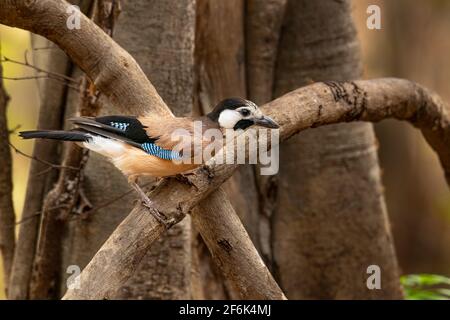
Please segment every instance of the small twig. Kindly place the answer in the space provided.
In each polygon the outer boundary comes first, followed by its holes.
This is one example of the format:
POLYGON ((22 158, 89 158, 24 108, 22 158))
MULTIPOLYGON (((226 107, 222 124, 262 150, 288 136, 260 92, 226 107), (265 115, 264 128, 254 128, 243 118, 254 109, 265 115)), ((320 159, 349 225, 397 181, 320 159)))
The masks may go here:
MULTIPOLYGON (((134 192, 134 189, 127 190, 129 191, 124 192, 118 196, 99 205, 94 208, 90 209, 90 210, 83 213, 83 216, 91 216, 97 213, 99 210, 109 206, 110 205, 120 200, 130 194, 134 192)), ((144 188, 148 186, 154 182, 149 182, 139 187, 144 188)), ((73 221, 80 220, 80 217, 76 217, 72 219, 67 220, 71 222, 73 221)))
POLYGON ((26 49, 24 55, 24 62, 18 61, 4 56, 0 59, 0 63, 3 62, 8 62, 19 65, 31 68, 40 73, 44 73, 45 75, 26 76, 16 77, 10 77, 2 76, 2 79, 15 81, 19 80, 42 79, 50 79, 59 81, 71 89, 75 90, 79 92, 80 91, 79 84, 80 86, 80 81, 66 75, 45 70, 34 65, 29 62, 27 56, 28 51, 26 49))
POLYGON ((54 169, 56 168, 50 167, 47 168, 39 172, 34 174, 34 175, 38 177, 39 176, 43 175, 49 172, 54 169))
POLYGON ((19 128, 20 130, 21 126, 19 123, 17 126, 12 129, 8 130, 8 134, 10 135, 16 133, 19 128))
POLYGON ((33 69, 37 71, 38 72, 45 73, 50 76, 54 76, 54 77, 63 79, 78 85, 80 81, 66 75, 49 71, 38 67, 28 62, 27 57, 27 51, 25 51, 25 62, 23 62, 9 58, 5 56, 0 60, 0 62, 8 62, 28 67, 33 69))
POLYGON ((41 212, 39 211, 32 215, 30 215, 18 221, 11 225, 12 224, 5 226, 8 227, 13 228, 17 225, 19 225, 26 222, 27 221, 32 219, 33 218, 37 217, 41 215, 41 212))
POLYGON ((33 51, 45 50, 60 49, 56 46, 47 46, 45 47, 40 47, 32 48, 33 51))
POLYGON ((80 89, 76 86, 68 83, 63 79, 56 78, 46 75, 41 75, 43 76, 36 75, 38 76, 32 76, 12 77, 8 77, 2 76, 1 78, 5 80, 19 81, 22 80, 41 79, 48 79, 55 80, 61 82, 69 88, 74 90, 78 92, 80 92, 80 89))
POLYGON ((12 143, 8 142, 9 145, 15 152, 16 153, 33 160, 37 161, 46 165, 52 168, 59 169, 63 169, 78 170, 76 171, 80 170, 80 168, 69 166, 54 164, 44 160, 38 158, 34 156, 29 155, 23 152, 13 145, 12 143))
MULTIPOLYGON (((4 226, 8 228, 13 228, 16 226, 26 222, 27 221, 31 219, 39 216, 42 214, 42 210, 40 210, 30 215, 17 221, 13 224, 10 224, 4 226)), ((57 206, 49 208, 47 209, 50 210, 54 210, 62 208, 68 206, 66 205, 60 205, 62 206, 57 206)))
MULTIPOLYGON (((66 221, 71 222, 82 220, 87 216, 91 216, 98 213, 98 211, 113 204, 118 201, 125 197, 134 192, 133 188, 128 190, 129 191, 124 192, 118 196, 102 203, 99 205, 83 213, 83 217, 77 216, 66 221)), ((5 227, 13 228, 18 225, 22 224, 31 219, 41 215, 42 211, 38 211, 34 214, 26 217, 18 221, 13 224, 7 225, 5 227)), ((149 182, 142 185, 141 188, 145 188, 154 182, 149 182)), ((50 210, 54 209, 58 209, 66 206, 58 206, 50 208, 50 210)))

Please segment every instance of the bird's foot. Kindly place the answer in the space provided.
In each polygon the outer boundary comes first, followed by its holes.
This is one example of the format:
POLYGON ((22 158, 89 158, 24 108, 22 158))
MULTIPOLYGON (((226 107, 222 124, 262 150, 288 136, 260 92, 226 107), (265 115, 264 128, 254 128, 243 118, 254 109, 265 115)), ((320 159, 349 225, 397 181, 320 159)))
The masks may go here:
POLYGON ((176 222, 174 218, 169 219, 163 214, 158 211, 153 204, 153 202, 147 197, 142 199, 142 205, 147 208, 150 213, 155 217, 155 219, 167 229, 171 228, 176 222))
POLYGON ((153 203, 135 181, 135 179, 129 179, 130 184, 140 196, 143 206, 147 208, 150 213, 155 217, 155 219, 167 229, 168 229, 173 226, 176 222, 177 221, 173 218, 169 219, 163 214, 158 211, 153 203))

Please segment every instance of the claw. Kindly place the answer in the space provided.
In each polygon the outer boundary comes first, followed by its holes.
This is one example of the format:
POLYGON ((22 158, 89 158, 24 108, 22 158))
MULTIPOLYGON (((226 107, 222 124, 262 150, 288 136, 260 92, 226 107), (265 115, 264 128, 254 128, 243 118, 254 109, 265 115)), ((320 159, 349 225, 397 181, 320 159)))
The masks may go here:
POLYGON ((159 212, 160 211, 156 210, 152 203, 150 199, 146 198, 148 199, 142 199, 142 205, 147 208, 149 212, 153 215, 158 222, 163 225, 168 229, 174 224, 173 219, 167 219, 167 217, 159 212))
POLYGON ((134 188, 141 198, 142 204, 143 206, 147 208, 149 212, 153 215, 155 219, 167 229, 171 228, 176 222, 175 219, 169 219, 164 215, 158 211, 155 207, 153 203, 147 196, 143 190, 133 181, 130 181, 131 186, 134 188))

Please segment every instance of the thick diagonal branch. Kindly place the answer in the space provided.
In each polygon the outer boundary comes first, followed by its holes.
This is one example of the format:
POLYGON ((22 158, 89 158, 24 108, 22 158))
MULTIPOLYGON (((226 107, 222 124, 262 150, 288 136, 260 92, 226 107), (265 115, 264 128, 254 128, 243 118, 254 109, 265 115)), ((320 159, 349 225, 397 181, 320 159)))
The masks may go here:
POLYGON ((255 247, 250 241, 241 241, 249 237, 246 230, 239 219, 225 193, 220 187, 207 198, 214 201, 201 201, 197 207, 192 213, 193 222, 205 241, 208 248, 211 253, 212 258, 222 271, 227 279, 232 279, 231 283, 235 286, 242 299, 272 299, 280 300, 286 298, 282 292, 267 268, 255 247), (216 224, 218 219, 221 224, 216 224))

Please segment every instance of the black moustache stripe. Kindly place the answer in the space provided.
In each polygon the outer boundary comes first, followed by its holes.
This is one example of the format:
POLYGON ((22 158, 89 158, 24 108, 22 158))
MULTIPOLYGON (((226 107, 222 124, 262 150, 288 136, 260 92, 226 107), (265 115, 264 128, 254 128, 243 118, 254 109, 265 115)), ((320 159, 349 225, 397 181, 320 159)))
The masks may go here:
POLYGON ((244 130, 249 127, 253 125, 255 121, 247 119, 243 119, 238 121, 233 128, 235 130, 241 129, 244 130))

